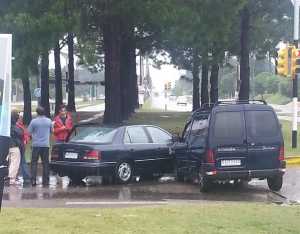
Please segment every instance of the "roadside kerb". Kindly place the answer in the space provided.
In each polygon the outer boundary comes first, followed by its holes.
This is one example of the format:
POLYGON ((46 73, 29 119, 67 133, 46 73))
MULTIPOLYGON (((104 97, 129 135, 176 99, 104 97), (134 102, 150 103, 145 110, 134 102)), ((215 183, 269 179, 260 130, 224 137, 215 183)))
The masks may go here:
POLYGON ((289 157, 286 157, 286 160, 285 158, 287 165, 300 165, 300 156, 293 156, 289 157))

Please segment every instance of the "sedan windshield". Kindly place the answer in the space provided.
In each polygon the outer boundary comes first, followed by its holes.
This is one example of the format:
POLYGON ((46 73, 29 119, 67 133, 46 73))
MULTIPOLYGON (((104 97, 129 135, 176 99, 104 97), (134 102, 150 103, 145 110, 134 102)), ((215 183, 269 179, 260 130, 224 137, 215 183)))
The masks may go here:
POLYGON ((90 127, 87 126, 83 127, 77 127, 72 133, 70 137, 70 142, 78 142, 97 143, 112 143, 114 137, 117 131, 118 130, 113 128, 97 127, 90 127))

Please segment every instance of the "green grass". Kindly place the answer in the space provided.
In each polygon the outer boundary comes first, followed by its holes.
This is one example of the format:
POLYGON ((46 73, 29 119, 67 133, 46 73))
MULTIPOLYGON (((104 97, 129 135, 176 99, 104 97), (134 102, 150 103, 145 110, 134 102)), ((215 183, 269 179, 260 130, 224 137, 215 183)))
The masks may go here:
POLYGON ((89 234, 93 233, 106 234, 149 234, 172 234, 219 233, 226 234, 241 233, 245 234, 260 233, 300 233, 300 227, 299 223, 300 215, 300 208, 296 206, 292 207, 282 207, 274 205, 230 203, 222 204, 211 204, 176 205, 172 205, 157 207, 131 208, 99 209, 23 209, 7 208, 3 209, 0 217, 0 233, 11 234, 16 233, 21 234, 25 233, 36 234, 74 233, 78 234, 83 233, 89 234))
POLYGON ((188 112, 154 112, 156 111, 149 112, 145 111, 147 112, 139 112, 133 115, 131 119, 127 122, 130 124, 145 124, 156 125, 161 127, 169 131, 174 134, 181 134, 182 132, 188 117, 191 114, 188 112))
POLYGON ((255 99, 261 99, 263 98, 267 103, 280 105, 284 105, 292 101, 291 98, 284 96, 278 93, 279 94, 264 94, 263 97, 260 95, 255 97, 255 99))

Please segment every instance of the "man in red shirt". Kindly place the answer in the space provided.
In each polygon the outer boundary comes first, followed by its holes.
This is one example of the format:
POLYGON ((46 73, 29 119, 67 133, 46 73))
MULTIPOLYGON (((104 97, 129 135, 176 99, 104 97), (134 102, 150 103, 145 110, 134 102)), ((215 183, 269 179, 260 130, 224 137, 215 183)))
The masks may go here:
POLYGON ((61 105, 58 115, 54 118, 54 137, 56 142, 59 143, 65 142, 67 138, 73 127, 73 123, 71 115, 67 112, 66 107, 65 105, 61 105))

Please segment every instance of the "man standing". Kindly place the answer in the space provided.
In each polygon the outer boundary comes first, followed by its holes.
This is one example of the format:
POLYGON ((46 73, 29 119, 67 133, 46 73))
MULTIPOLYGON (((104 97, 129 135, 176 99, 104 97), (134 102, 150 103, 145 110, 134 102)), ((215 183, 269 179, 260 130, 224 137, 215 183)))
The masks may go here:
POLYGON ((58 114, 54 119, 54 135, 56 142, 57 143, 61 143, 65 142, 73 127, 73 123, 71 115, 67 111, 65 105, 61 105, 59 109, 59 113, 58 114))
POLYGON ((42 161, 43 171, 43 175, 42 180, 43 186, 49 185, 49 159, 50 135, 52 131, 52 123, 50 119, 45 116, 45 111, 43 107, 38 107, 36 110, 37 114, 36 118, 32 120, 28 128, 28 130, 32 137, 32 149, 31 170, 32 182, 32 186, 36 186, 37 167, 37 163, 40 155, 42 161))

